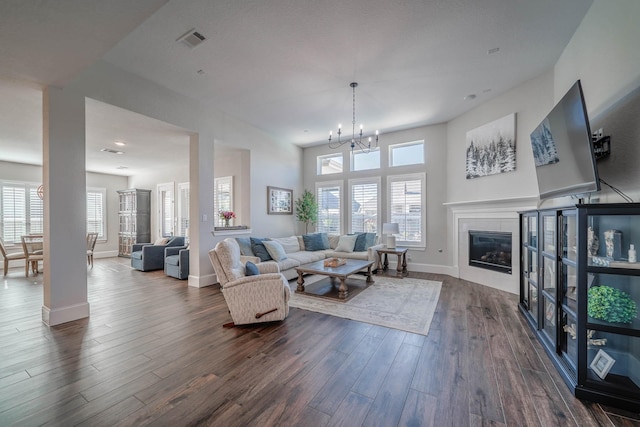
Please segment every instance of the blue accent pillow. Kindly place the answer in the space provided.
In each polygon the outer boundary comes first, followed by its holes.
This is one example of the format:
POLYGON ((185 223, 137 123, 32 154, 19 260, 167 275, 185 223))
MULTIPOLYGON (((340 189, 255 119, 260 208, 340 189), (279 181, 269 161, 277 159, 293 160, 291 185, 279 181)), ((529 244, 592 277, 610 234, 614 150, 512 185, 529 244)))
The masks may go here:
POLYGON ((267 250, 265 246, 262 242, 269 239, 261 238, 255 238, 251 237, 251 247, 254 255, 260 258, 261 262, 272 260, 272 258, 267 250))
POLYGON ((375 242, 376 234, 374 233, 359 233, 354 248, 354 252, 366 251, 369 247, 374 246, 375 242))
POLYGON ((247 261, 245 265, 245 274, 246 276, 250 276, 259 275, 260 273, 257 266, 253 262, 247 261))
POLYGON ((312 234, 306 234, 302 236, 306 252, 307 251, 317 251, 327 249, 329 248, 329 244, 328 237, 325 233, 314 233, 312 234))
POLYGON ((252 250, 252 246, 251 239, 248 237, 236 237, 236 240, 240 248, 241 255, 248 256, 255 256, 252 250))

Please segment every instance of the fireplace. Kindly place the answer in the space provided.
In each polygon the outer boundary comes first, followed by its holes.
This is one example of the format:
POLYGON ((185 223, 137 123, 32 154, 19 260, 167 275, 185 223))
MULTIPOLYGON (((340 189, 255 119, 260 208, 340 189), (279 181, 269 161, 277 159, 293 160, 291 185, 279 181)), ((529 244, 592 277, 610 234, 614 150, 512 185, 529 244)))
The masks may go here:
POLYGON ((472 266, 501 272, 507 274, 512 274, 512 234, 508 232, 475 231, 469 230, 469 265, 472 266))

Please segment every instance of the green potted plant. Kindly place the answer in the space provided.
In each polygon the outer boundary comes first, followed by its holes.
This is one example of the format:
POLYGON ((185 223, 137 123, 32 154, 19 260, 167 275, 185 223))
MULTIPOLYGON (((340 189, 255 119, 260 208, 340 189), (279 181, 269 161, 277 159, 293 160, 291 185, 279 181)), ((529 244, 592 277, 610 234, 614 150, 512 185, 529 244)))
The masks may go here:
POLYGON ((296 216, 298 221, 305 223, 305 233, 308 233, 308 228, 310 224, 314 224, 317 222, 318 206, 314 194, 308 190, 304 190, 304 191, 301 197, 297 199, 295 203, 296 207, 296 216))
POLYGON ((589 316, 593 318, 613 323, 630 323, 637 317, 637 307, 636 303, 627 293, 609 286, 593 286, 588 291, 588 304, 587 311, 589 316))

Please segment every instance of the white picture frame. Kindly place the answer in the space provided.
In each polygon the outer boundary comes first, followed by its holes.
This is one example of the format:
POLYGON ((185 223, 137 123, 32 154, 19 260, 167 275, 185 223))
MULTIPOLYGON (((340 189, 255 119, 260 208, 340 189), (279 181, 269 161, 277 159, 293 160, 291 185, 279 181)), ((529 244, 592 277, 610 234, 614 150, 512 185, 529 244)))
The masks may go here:
POLYGON ((608 354, 604 350, 600 349, 597 353, 590 365, 590 367, 600 378, 604 380, 607 375, 614 364, 615 360, 608 354))

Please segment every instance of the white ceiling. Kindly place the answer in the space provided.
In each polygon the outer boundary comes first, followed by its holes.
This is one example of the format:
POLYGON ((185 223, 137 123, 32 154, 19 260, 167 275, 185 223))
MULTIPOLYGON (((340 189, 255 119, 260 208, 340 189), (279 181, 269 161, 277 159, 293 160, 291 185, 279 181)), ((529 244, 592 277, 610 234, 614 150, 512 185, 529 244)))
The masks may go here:
MULTIPOLYGON (((322 143, 338 123, 350 126, 352 104, 350 82, 357 81, 357 119, 370 134, 376 129, 384 132, 444 122, 552 68, 593 0, 340 0, 174 0, 166 2, 162 0, 74 0, 51 2, 13 0, 0 2, 0 77, 29 82, 30 86, 0 83, 0 160, 18 161, 41 144, 41 110, 29 112, 38 105, 32 99, 39 85, 62 85, 99 57, 119 67, 152 80, 165 87, 215 106, 281 139, 303 146, 322 143), (193 50, 176 42, 178 37, 193 27, 208 39, 193 50), (476 100, 464 101, 465 95, 476 94, 476 100), (487 53, 497 47, 498 53, 487 53)), ((141 118, 97 102, 87 102, 88 170, 100 170, 100 160, 112 174, 115 160, 93 158, 91 149, 119 139, 157 148, 163 135, 167 135, 167 144, 186 144, 186 133, 174 127, 151 120, 140 127, 141 118)), ((148 159, 161 151, 147 147, 145 153, 148 159)), ((126 150, 133 155, 139 149, 128 145, 126 150)))

